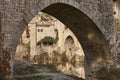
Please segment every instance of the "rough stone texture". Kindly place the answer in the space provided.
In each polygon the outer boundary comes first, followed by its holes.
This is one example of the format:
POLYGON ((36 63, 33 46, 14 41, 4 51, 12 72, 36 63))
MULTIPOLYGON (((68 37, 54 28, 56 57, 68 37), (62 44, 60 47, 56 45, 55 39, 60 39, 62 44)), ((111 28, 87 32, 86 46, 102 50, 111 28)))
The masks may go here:
POLYGON ((3 50, 0 49, 0 72, 3 72, 1 73, 0 74, 0 78, 1 76, 5 78, 1 78, 3 79, 7 79, 11 77, 10 75, 12 74, 10 70, 11 69, 10 60, 11 56, 10 56, 9 52, 7 52, 3 50), (7 75, 9 76, 6 76, 7 75))
MULTIPOLYGON (((42 11, 50 14, 62 21, 65 24, 74 32, 78 39, 81 43, 83 47, 87 57, 88 57, 88 61, 94 57, 92 53, 94 53, 94 51, 99 53, 99 51, 95 51, 96 48, 98 50, 97 48, 102 48, 103 52, 104 53, 108 53, 109 51, 106 44, 109 44, 109 46, 108 46, 112 53, 112 55, 113 57, 115 53, 116 54, 118 55, 113 58, 117 59, 115 58, 119 59, 120 53, 120 19, 116 19, 114 15, 114 5, 117 4, 118 10, 120 10, 119 1, 112 2, 114 1, 112 0, 0 0, 0 49, 5 51, 10 53, 6 53, 8 54, 14 54, 15 50, 16 47, 19 41, 21 35, 25 28, 25 27, 29 22, 38 12, 42 10, 42 11), (60 5, 55 8, 53 5, 53 9, 50 10, 50 7, 46 8, 48 6, 55 3, 64 3, 77 8, 75 9, 69 7, 71 6, 66 6, 59 4, 57 5, 60 5), (84 32, 96 33, 95 34, 95 39, 94 37, 93 41, 89 41, 89 39, 87 39, 87 33, 84 32), (82 12, 77 11, 80 10, 88 16, 89 18, 83 17, 86 16, 81 13, 82 12), (100 31, 102 32, 99 32, 99 30, 96 30, 96 24, 100 31), (100 45, 97 47, 94 49, 94 47, 97 45, 100 45), (88 27, 88 29, 83 27, 83 26, 88 27), (62 11, 61 12, 61 7, 63 7, 62 11), (79 19, 81 21, 81 25, 79 21, 79 19), (94 43, 98 41, 100 43, 94 43), (66 11, 70 11, 71 12, 66 12, 66 11), (101 44, 103 46, 101 47, 100 46, 101 44), (91 53, 91 55, 87 54, 90 53, 91 53), (74 15, 74 11, 76 11, 75 13, 74 15), (82 32, 80 32, 81 30, 82 28, 82 32), (100 35, 103 34, 104 36, 100 35), (94 44, 96 44, 95 45, 91 45, 94 44), (92 20, 93 22, 90 21, 92 20), (80 25, 81 27, 78 26, 80 25), (93 23, 94 21, 94 25, 93 23), (105 36, 105 40, 104 38, 105 36)), ((104 55, 101 55, 101 57, 104 57, 104 55)), ((1 56, 1 60, 3 57, 5 56, 1 56)), ((6 70, 10 70, 8 72, 12 70, 8 69, 6 70)), ((88 63, 91 64, 91 61, 88 63)), ((5 76, 7 75, 9 74, 5 74, 5 76)), ((95 65, 96 67, 98 66, 96 65, 95 65)), ((0 72, 3 73, 3 72, 4 71, 0 72)))
POLYGON ((119 64, 117 67, 120 67, 120 16, 119 18, 120 12, 120 1, 118 0, 116 1, 115 1, 113 6, 114 14, 114 20, 115 24, 114 22, 115 28, 115 37, 114 35, 115 41, 117 43, 114 43, 114 47, 110 49, 112 50, 111 51, 115 54, 113 55, 114 61, 115 62, 119 64))

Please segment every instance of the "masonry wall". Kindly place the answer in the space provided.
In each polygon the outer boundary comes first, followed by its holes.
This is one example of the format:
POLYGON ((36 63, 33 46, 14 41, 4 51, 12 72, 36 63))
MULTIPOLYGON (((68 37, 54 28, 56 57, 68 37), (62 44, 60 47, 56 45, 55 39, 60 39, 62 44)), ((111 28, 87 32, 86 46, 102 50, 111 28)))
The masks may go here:
POLYGON ((114 35, 115 39, 115 42, 117 43, 115 43, 113 48, 110 50, 115 54, 113 55, 114 57, 115 62, 119 64, 117 67, 120 67, 120 1, 119 0, 115 0, 117 1, 114 1, 113 9, 114 13, 114 17, 115 31, 115 37, 114 35))
MULTIPOLYGON (((25 0, 1 0, 0 7, 1 17, 2 15, 1 23, 2 29, 1 33, 5 34, 4 37, 4 41, 2 41, 4 48, 11 48, 17 46, 18 42, 19 39, 16 38, 20 38, 21 34, 25 28, 24 25, 26 25, 30 19, 26 20, 28 19, 24 17, 25 15, 30 17, 31 19, 37 11, 41 9, 50 4, 57 2, 67 3, 72 5, 78 8, 86 14, 94 21, 105 36, 108 41, 109 44, 111 49, 119 43, 119 41, 116 41, 116 35, 118 36, 117 38, 119 38, 119 29, 115 29, 114 16, 113 18, 114 13, 113 6, 114 2, 111 0, 99 0, 94 1, 90 0, 71 0, 67 2, 66 0, 61 0, 57 1, 57 0, 52 1, 54 0, 49 1, 49 0, 40 1, 36 0, 37 1, 25 0), (30 14, 26 12, 30 10, 32 10, 31 15, 26 15, 28 14, 30 14), (38 9, 37 5, 40 5, 40 9, 38 9), (22 22, 19 21, 23 20, 22 21, 22 22), (39 3, 41 4, 36 4, 39 3), (15 32, 18 31, 20 32, 15 32), (13 35, 16 34, 15 36, 13 35), (117 35, 116 33, 117 31, 117 35), (12 36, 14 37, 11 37, 12 36)), ((119 53, 118 50, 113 50, 116 51, 119 53)), ((117 25, 116 25, 116 26, 120 27, 117 25)), ((119 21, 118 22, 119 24, 119 21)))
MULTIPOLYGON (((25 27, 34 16, 40 11, 46 7, 54 3, 60 2, 61 3, 65 3, 73 6, 82 11, 90 17, 93 21, 99 28, 105 37, 109 45, 109 47, 112 53, 112 56, 116 59, 116 57, 119 57, 118 55, 120 55, 120 20, 115 18, 114 9, 113 7, 116 5, 118 8, 118 13, 120 12, 119 9, 120 9, 119 5, 120 5, 118 0, 115 1, 117 2, 113 2, 113 0, 0 0, 0 50, 1 50, 0 52, 9 52, 9 54, 14 54, 15 52, 16 47, 18 43, 22 33, 24 31, 25 27), (115 53, 116 55, 114 55, 115 53)), ((12 60, 10 58, 10 62, 7 64, 11 64, 12 60)), ((6 73, 5 75, 10 75, 6 73)), ((119 63, 120 61, 116 61, 119 63)), ((7 69, 8 68, 4 69, 7 70, 7 69)), ((11 69, 10 72, 12 72, 11 69)), ((118 59, 120 58, 117 58, 118 59)))

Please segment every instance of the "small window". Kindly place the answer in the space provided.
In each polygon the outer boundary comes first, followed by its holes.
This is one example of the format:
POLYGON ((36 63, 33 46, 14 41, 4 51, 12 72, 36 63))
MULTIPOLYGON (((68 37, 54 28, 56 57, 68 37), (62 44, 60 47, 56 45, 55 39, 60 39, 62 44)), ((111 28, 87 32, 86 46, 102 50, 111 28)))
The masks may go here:
POLYGON ((27 26, 26 33, 26 38, 29 38, 30 36, 29 30, 30 31, 28 27, 27 26))
POLYGON ((37 29, 38 32, 43 32, 43 29, 37 29))
POLYGON ((41 32, 43 32, 43 29, 41 29, 41 32))
POLYGON ((28 32, 26 32, 26 38, 29 38, 30 37, 30 33, 28 32))
POLYGON ((39 33, 40 31, 40 29, 36 29, 38 30, 39 33))

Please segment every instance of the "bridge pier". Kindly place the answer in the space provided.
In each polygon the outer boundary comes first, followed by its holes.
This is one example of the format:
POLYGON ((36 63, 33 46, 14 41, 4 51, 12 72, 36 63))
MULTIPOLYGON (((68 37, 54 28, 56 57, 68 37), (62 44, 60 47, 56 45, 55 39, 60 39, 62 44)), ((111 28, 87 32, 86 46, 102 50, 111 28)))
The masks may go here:
POLYGON ((12 68, 13 70, 12 66, 14 65, 10 65, 13 63, 11 63, 12 57, 11 59, 12 55, 10 53, 4 50, 0 49, 0 80, 11 80, 12 78, 12 68))

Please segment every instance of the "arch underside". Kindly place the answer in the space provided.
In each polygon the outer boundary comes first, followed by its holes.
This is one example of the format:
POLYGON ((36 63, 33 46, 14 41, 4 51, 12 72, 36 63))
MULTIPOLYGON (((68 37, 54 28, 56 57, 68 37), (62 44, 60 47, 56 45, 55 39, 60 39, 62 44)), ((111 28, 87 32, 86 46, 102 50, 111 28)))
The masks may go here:
POLYGON ((78 39, 82 46, 85 53, 86 58, 88 63, 99 62, 102 60, 106 59, 108 57, 107 54, 111 55, 110 54, 110 51, 109 51, 107 43, 103 35, 94 22, 85 14, 79 10, 74 7, 72 7, 72 6, 60 3, 55 3, 57 4, 53 4, 49 6, 42 10, 42 12, 48 13, 49 14, 55 17, 68 27, 70 28, 70 29, 75 35, 78 39), (97 60, 99 57, 99 61, 97 60))
MULTIPOLYGON (((84 13, 78 9, 73 6, 67 4, 61 3, 54 3, 56 4, 51 4, 46 7, 44 7, 41 11, 41 7, 38 11, 39 5, 37 8, 33 8, 33 10, 29 10, 31 11, 27 12, 28 15, 25 14, 22 21, 24 23, 27 25, 27 23, 29 23, 32 18, 40 11, 44 12, 50 15, 51 15, 59 20, 65 25, 74 33, 81 45, 85 54, 85 72, 86 76, 89 75, 94 76, 94 74, 92 72, 100 68, 105 65, 100 65, 105 63, 109 60, 111 60, 108 58, 111 58, 111 54, 109 49, 108 46, 107 42, 104 36, 96 24, 84 13), (35 11, 34 16, 32 13, 28 13, 33 11, 34 9, 36 12, 35 11)), ((19 26, 21 27, 20 24, 19 26)), ((24 24, 23 26, 25 27, 24 24)), ((87 80, 87 77, 86 78, 87 80)))

